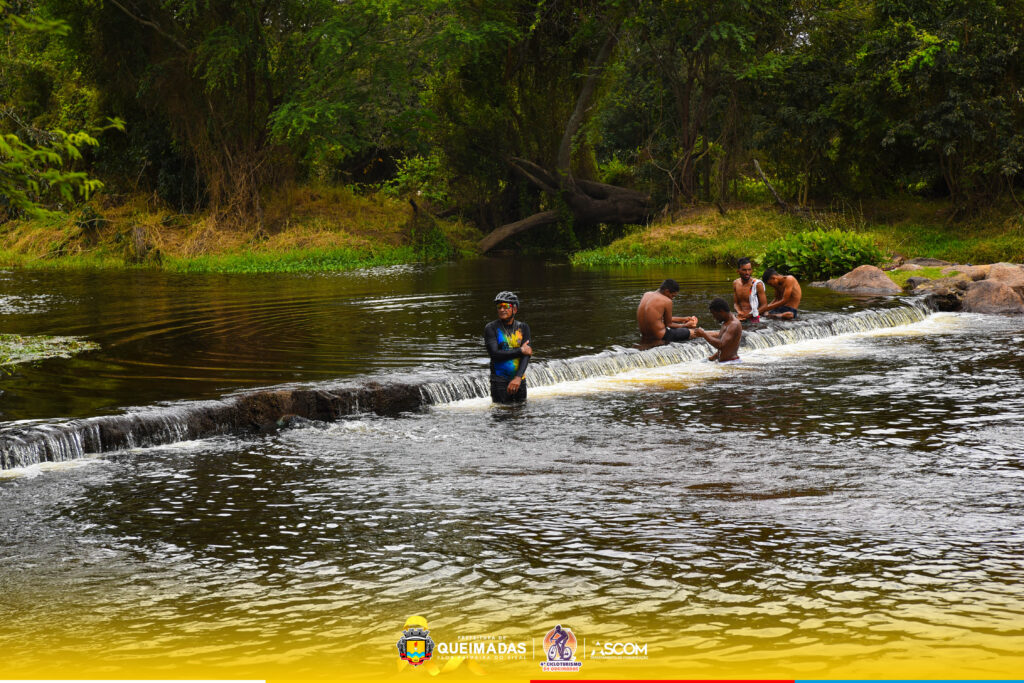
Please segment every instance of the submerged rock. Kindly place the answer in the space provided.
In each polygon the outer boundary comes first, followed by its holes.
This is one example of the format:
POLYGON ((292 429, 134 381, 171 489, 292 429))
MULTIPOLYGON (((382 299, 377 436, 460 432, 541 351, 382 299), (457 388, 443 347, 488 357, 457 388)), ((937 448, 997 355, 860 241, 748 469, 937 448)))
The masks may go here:
POLYGON ((898 294, 902 292, 901 288, 897 285, 878 267, 869 265, 863 265, 838 278, 826 282, 827 287, 836 291, 851 293, 874 294, 898 294))
POLYGON ((108 415, 69 421, 40 427, 18 425, 0 430, 0 469, 19 467, 45 461, 58 462, 80 457, 88 453, 100 453, 210 437, 225 434, 273 433, 284 426, 297 424, 301 420, 329 422, 347 415, 369 412, 390 416, 418 410, 424 403, 420 383, 385 383, 371 382, 326 388, 288 388, 259 390, 215 400, 184 402, 123 415, 108 415))
POLYGON ((998 280, 987 279, 972 284, 963 299, 963 311, 988 314, 1024 314, 1024 298, 1011 287, 998 280))

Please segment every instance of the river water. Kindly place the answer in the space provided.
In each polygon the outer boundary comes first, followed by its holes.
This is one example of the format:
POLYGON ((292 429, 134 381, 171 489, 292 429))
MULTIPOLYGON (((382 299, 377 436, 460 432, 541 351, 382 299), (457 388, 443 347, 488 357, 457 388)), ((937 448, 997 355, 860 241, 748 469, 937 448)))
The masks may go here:
MULTIPOLYGON (((1007 677, 1024 669, 1024 319, 937 313, 903 324, 743 351, 743 363, 723 367, 694 360, 530 388, 529 404, 510 410, 477 398, 449 401, 397 417, 356 414, 332 423, 308 422, 272 434, 218 437, 0 471, 0 676, 103 676, 394 677, 423 671, 396 671, 396 643, 408 615, 426 616, 436 641, 484 635, 528 643, 523 659, 474 663, 493 675, 524 679, 538 672, 538 643, 557 622, 570 626, 581 641, 646 643, 647 660, 585 659, 580 676, 782 677, 1007 677)), ((159 403, 211 399, 244 389, 350 378, 446 378, 484 373, 481 332, 499 288, 519 291, 539 360, 572 359, 635 343, 635 302, 667 275, 682 282, 676 313, 705 313, 710 297, 729 294, 732 271, 706 268, 575 269, 541 262, 485 260, 439 266, 411 266, 332 275, 246 277, 7 272, 0 283, 5 332, 83 336, 102 345, 99 351, 7 369, 0 383, 3 426, 116 413, 159 403)), ((810 323, 864 310, 902 309, 900 300, 856 299, 806 287, 803 318, 810 323)))

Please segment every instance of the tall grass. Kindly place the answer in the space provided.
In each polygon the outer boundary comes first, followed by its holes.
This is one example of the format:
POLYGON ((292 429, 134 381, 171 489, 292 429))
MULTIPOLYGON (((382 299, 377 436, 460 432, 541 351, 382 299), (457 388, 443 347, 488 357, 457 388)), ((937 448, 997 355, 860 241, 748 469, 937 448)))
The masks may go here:
POLYGON ((679 217, 661 220, 649 226, 635 229, 628 235, 605 247, 577 252, 570 257, 574 265, 731 263, 743 255, 757 260, 771 242, 792 235, 821 229, 854 232, 869 239, 888 255, 899 254, 908 257, 931 257, 958 263, 1024 262, 1024 216, 1015 209, 995 210, 970 220, 954 223, 947 220, 945 203, 914 200, 888 200, 857 207, 845 206, 801 216, 780 213, 773 209, 736 207, 723 216, 713 209, 692 210, 679 217))
POLYGON ((194 273, 277 273, 346 271, 369 267, 417 262, 425 259, 412 247, 390 247, 369 251, 347 248, 327 249, 323 248, 305 249, 282 252, 246 252, 199 256, 188 258, 171 257, 164 260, 163 268, 168 271, 194 273))
POLYGON ((475 227, 459 221, 437 219, 425 212, 413 210, 411 203, 377 194, 360 194, 349 187, 289 186, 278 189, 268 197, 264 219, 260 225, 224 224, 211 214, 176 214, 144 197, 102 197, 68 215, 10 222, 0 226, 0 267, 59 269, 162 269, 178 272, 250 273, 336 271, 413 262, 449 260, 470 253, 481 235, 475 227))

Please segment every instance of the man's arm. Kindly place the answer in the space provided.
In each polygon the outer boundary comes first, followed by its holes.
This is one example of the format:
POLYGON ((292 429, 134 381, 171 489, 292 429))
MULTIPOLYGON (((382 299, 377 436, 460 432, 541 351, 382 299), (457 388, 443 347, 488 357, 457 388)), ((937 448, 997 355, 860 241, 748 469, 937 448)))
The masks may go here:
POLYGON ((723 337, 723 331, 704 331, 703 338, 713 347, 720 350, 726 342, 726 337, 723 337))
POLYGON ((758 304, 759 311, 765 306, 767 305, 767 300, 765 288, 763 281, 759 281, 755 286, 757 292, 758 304))
POLYGON ((741 333, 742 327, 737 323, 725 327, 717 332, 711 332, 700 329, 695 331, 695 335, 703 337, 716 351, 708 360, 719 360, 721 356, 721 352, 723 348, 728 348, 730 344, 735 343, 736 336, 741 333))
POLYGON ((523 355, 517 371, 507 386, 507 391, 513 394, 517 392, 521 385, 527 366, 532 355, 532 348, 530 344, 531 335, 529 327, 526 323, 521 323, 520 330, 523 336, 524 341, 520 349, 523 355))
POLYGON ((521 380, 525 373, 527 366, 532 355, 532 347, 530 344, 531 335, 529 326, 525 323, 521 323, 521 330, 524 340, 522 345, 519 350, 523 356, 518 369, 512 380, 521 380))
POLYGON ((698 322, 696 316, 673 316, 671 301, 666 306, 664 316, 666 328, 680 328, 682 327, 695 328, 698 322))
POLYGON ((696 328, 693 332, 694 336, 702 337, 714 346, 720 336, 720 331, 709 331, 702 328, 696 328))
POLYGON ((795 309, 799 308, 800 298, 800 293, 799 286, 794 276, 787 279, 787 286, 782 297, 786 305, 795 309))
MULTIPOLYGON (((720 335, 720 332, 708 331, 698 327, 693 332, 694 336, 703 338, 714 347, 718 347, 718 339, 720 335)), ((707 360, 717 360, 721 352, 717 351, 707 360)))
POLYGON ((775 309, 784 304, 782 293, 785 291, 784 286, 781 288, 775 288, 775 296, 773 300, 760 309, 760 313, 765 313, 775 309))
POLYGON ((674 319, 672 315, 672 305, 671 300, 666 299, 665 303, 662 306, 661 313, 662 321, 666 329, 676 327, 680 326, 674 323, 674 319))

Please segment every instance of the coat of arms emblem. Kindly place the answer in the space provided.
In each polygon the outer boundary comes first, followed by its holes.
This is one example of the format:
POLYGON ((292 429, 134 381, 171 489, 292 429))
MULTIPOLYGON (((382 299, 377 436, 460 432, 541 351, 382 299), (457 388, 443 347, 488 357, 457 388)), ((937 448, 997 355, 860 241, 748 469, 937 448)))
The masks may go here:
POLYGON ((402 638, 398 641, 397 646, 400 658, 408 662, 413 666, 417 666, 430 659, 434 648, 434 641, 430 638, 428 629, 413 626, 403 631, 402 638))

